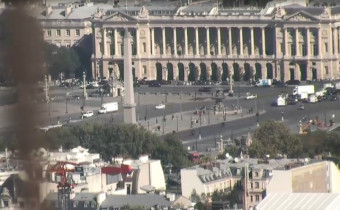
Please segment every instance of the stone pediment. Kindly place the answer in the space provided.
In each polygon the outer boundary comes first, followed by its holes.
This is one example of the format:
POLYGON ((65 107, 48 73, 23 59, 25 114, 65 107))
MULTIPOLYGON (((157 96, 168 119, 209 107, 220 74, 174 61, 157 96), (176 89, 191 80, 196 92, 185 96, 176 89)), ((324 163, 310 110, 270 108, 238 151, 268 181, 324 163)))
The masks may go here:
POLYGON ((284 21, 297 22, 305 22, 318 20, 318 19, 304 12, 299 12, 294 14, 293 14, 284 18, 284 21))
POLYGON ((137 21, 136 18, 135 18, 131 16, 120 12, 116 12, 116 13, 103 17, 103 21, 112 22, 126 22, 137 21))

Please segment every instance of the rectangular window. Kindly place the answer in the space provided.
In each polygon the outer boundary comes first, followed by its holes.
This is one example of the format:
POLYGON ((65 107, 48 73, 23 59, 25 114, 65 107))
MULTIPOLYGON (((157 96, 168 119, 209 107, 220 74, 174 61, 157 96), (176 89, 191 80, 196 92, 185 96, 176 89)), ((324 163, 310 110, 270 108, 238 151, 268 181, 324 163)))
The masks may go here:
POLYGON ((66 31, 66 36, 70 36, 70 30, 68 28, 66 31))
POLYGON ((71 48, 71 44, 70 43, 66 43, 66 47, 69 48, 71 48))
POLYGON ((259 195, 254 196, 256 197, 256 201, 259 201, 260 200, 259 195))
POLYGON ((76 29, 75 34, 76 36, 80 36, 80 30, 78 29, 76 29))
POLYGON ((313 47, 313 56, 317 56, 318 54, 318 48, 317 44, 314 44, 313 47))
POLYGON ((328 51, 328 43, 324 43, 324 48, 326 54, 328 51))
POLYGON ((255 188, 258 189, 259 187, 259 182, 255 182, 255 188))
POLYGON ((328 67, 329 66, 325 66, 324 68, 326 76, 327 75, 329 74, 328 67))
POLYGON ((279 47, 280 45, 279 52, 283 52, 284 51, 284 47, 282 42, 281 44, 280 42, 279 47))
POLYGON ((143 65, 143 72, 145 76, 147 73, 147 66, 143 65))
POLYGON ((252 203, 253 201, 253 196, 251 194, 250 199, 252 203))
POLYGON ((146 50, 146 44, 147 43, 143 42, 143 51, 145 54, 146 50))
POLYGON ((303 56, 307 56, 307 46, 308 45, 304 44, 302 46, 302 54, 303 56))
POLYGON ((115 49, 113 44, 110 44, 110 55, 114 55, 115 49))
POLYGON ((47 36, 50 37, 51 37, 51 30, 47 30, 47 36))
POLYGON ((56 32, 56 36, 61 36, 61 30, 59 28, 56 32))
POLYGON ((291 44, 291 55, 294 56, 296 55, 296 49, 294 44, 291 44))

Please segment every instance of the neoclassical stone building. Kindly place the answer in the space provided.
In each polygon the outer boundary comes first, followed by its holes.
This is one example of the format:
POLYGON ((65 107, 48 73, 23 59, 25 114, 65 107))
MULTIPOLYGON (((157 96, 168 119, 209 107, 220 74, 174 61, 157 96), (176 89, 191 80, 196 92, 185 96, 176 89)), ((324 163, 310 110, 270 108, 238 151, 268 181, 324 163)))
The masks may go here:
POLYGON ((133 52, 133 73, 140 79, 145 77, 149 80, 181 80, 185 81, 197 79, 208 80, 226 79, 231 75, 235 81, 264 78, 269 78, 283 80, 300 80, 339 79, 339 42, 340 8, 335 3, 326 8, 316 4, 306 6, 306 3, 292 3, 280 1, 281 3, 270 2, 264 9, 247 8, 219 9, 216 3, 210 2, 192 4, 181 7, 170 5, 157 6, 153 5, 144 5, 129 7, 114 8, 105 11, 100 9, 93 16, 92 20, 94 52, 92 58, 92 72, 93 78, 108 77, 113 74, 122 77, 124 53, 122 43, 122 37, 127 30, 134 37, 133 52))

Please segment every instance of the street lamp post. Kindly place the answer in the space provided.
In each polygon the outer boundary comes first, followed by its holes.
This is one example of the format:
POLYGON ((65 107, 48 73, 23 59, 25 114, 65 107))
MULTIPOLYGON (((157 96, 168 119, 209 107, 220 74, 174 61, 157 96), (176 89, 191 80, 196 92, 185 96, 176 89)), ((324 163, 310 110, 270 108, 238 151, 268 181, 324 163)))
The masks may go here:
POLYGON ((85 107, 85 100, 88 98, 86 90, 86 75, 84 71, 83 73, 83 90, 84 104, 85 107))
POLYGON ((101 100, 101 107, 103 104, 103 92, 104 92, 103 88, 100 88, 101 100))
POLYGON ((208 114, 208 124, 210 124, 210 109, 209 107, 208 114))
POLYGON ((49 102, 48 86, 48 77, 49 76, 45 75, 45 101, 48 102, 49 102))
POLYGON ((284 112, 282 112, 281 115, 281 120, 284 121, 284 112))
POLYGON ((256 112, 256 117, 257 127, 259 127, 259 112, 256 112))
POLYGON ((68 97, 68 93, 69 95, 68 91, 65 96, 65 103, 66 107, 64 108, 66 108, 65 112, 67 115, 68 111, 68 102, 67 104, 68 97))
POLYGON ((49 116, 51 116, 51 106, 50 108, 51 104, 50 106, 50 101, 48 101, 48 104, 49 116))

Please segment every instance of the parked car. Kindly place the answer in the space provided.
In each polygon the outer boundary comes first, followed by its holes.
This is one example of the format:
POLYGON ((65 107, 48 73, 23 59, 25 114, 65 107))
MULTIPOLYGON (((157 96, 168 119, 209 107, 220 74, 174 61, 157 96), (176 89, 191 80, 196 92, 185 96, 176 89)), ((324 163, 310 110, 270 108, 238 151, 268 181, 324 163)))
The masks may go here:
POLYGON ((289 86, 285 83, 280 81, 276 81, 278 82, 275 82, 274 86, 277 87, 282 88, 280 87, 285 87, 289 86))
POLYGON ((255 99, 257 98, 257 94, 253 94, 247 93, 246 97, 245 98, 246 100, 250 100, 255 99))
POLYGON ((198 91, 199 92, 211 92, 211 87, 201 87, 203 88, 199 88, 198 91))
POLYGON ((289 80, 285 83, 288 85, 300 85, 300 81, 298 80, 289 80))
POLYGON ((93 111, 87 111, 82 114, 82 115, 84 118, 88 118, 93 116, 94 115, 93 111))
POLYGON ((165 105, 163 104, 159 104, 155 106, 155 109, 165 109, 165 105))
POLYGON ((153 82, 149 84, 149 87, 161 87, 161 84, 158 82, 153 82))

